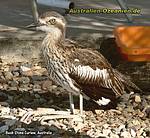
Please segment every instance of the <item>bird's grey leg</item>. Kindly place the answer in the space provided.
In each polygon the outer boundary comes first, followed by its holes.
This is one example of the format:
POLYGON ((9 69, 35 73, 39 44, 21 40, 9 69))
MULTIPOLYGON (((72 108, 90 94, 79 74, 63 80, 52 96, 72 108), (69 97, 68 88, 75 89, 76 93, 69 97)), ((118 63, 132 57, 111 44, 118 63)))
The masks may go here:
POLYGON ((82 117, 83 113, 83 96, 80 92, 80 114, 82 117))
POLYGON ((69 97, 70 105, 70 110, 72 114, 76 113, 74 111, 74 106, 73 97, 72 93, 69 93, 69 97))

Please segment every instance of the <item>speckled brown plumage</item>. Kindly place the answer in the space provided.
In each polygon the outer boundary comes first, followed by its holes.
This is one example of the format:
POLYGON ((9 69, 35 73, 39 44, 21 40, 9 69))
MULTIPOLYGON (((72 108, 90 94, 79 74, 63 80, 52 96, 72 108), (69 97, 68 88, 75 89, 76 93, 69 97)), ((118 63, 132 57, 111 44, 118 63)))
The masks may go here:
POLYGON ((66 22, 62 16, 55 12, 45 13, 45 14, 41 16, 41 21, 42 27, 38 29, 46 31, 47 35, 43 41, 42 46, 41 44, 41 49, 47 69, 49 73, 49 77, 55 82, 59 85, 63 87, 68 91, 76 95, 82 94, 87 99, 91 99, 98 103, 99 105, 103 104, 107 104, 111 101, 113 101, 119 96, 123 94, 126 88, 133 88, 138 89, 135 84, 134 84, 124 76, 116 70, 112 68, 106 59, 98 52, 94 50, 87 48, 81 48, 80 45, 76 42, 65 38, 66 22), (51 19, 55 19, 53 24, 49 24, 51 19), (106 101, 106 103, 102 101, 106 101))

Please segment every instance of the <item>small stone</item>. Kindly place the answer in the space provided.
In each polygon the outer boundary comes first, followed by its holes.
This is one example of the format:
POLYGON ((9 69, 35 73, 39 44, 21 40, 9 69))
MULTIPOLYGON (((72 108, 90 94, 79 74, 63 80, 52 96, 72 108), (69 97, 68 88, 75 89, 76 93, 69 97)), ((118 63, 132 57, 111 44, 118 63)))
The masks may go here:
POLYGON ((130 132, 132 137, 136 137, 136 133, 134 129, 131 129, 130 132))
POLYGON ((120 132, 125 130, 126 129, 124 124, 121 124, 118 129, 119 131, 120 132))
POLYGON ((129 132, 125 131, 121 133, 121 136, 124 138, 131 138, 131 134, 129 132))
POLYGON ((49 90, 53 88, 51 88, 52 84, 52 81, 48 80, 47 80, 43 82, 42 85, 42 89, 45 90, 49 90))
POLYGON ((13 72, 14 77, 17 77, 21 74, 19 72, 13 72))
POLYGON ((7 102, 0 102, 0 106, 2 106, 9 107, 9 103, 7 102))
POLYGON ((22 84, 26 84, 30 83, 30 79, 27 77, 21 77, 18 81, 22 84))
POLYGON ((116 134, 112 133, 110 134, 110 138, 118 138, 120 137, 116 134))
POLYGON ((146 107, 148 108, 145 108, 146 117, 150 118, 150 107, 146 107))
POLYGON ((58 132, 58 128, 52 125, 52 127, 51 125, 48 129, 53 132, 58 132))
POLYGON ((140 122, 139 121, 135 119, 135 120, 132 121, 133 125, 136 126, 140 125, 140 122))
POLYGON ((47 76, 44 76, 34 75, 30 77, 32 78, 30 79, 34 82, 37 81, 42 81, 47 80, 47 76))
POLYGON ((3 84, 3 90, 7 90, 9 86, 7 85, 9 84, 3 84))
POLYGON ((149 102, 150 100, 150 95, 149 95, 145 97, 149 102))
POLYGON ((40 95, 39 94, 35 94, 35 98, 39 99, 40 97, 40 95))
POLYGON ((109 124, 105 124, 103 125, 104 129, 107 129, 109 126, 109 124))
POLYGON ((33 84, 33 91, 36 92, 41 91, 41 86, 39 84, 35 84, 34 86, 33 84))
POLYGON ((20 131, 24 132, 25 130, 25 128, 15 128, 15 131, 20 131))
POLYGON ((13 76, 13 74, 11 72, 7 71, 8 72, 4 72, 5 79, 8 80, 12 80, 13 76))
POLYGON ((0 107, 0 114, 2 115, 11 113, 10 112, 10 108, 8 107, 0 107))
POLYGON ((19 89, 16 87, 9 87, 8 90, 11 91, 17 91, 19 89))
POLYGON ((19 83, 17 82, 19 81, 13 80, 8 82, 11 87, 15 87, 18 86, 19 83))
POLYGON ((21 72, 22 75, 28 77, 34 76, 33 75, 33 71, 32 70, 28 70, 30 71, 21 72))
POLYGON ((18 120, 12 119, 14 120, 6 120, 5 124, 8 126, 13 126, 16 122, 18 120))
POLYGON ((39 100, 40 104, 42 104, 47 103, 47 102, 44 98, 40 98, 39 100))
POLYGON ((136 95, 135 97, 135 101, 136 103, 140 103, 141 101, 141 100, 140 96, 136 95))
POLYGON ((43 126, 39 126, 38 129, 38 131, 44 131, 45 129, 45 127, 43 126))
POLYGON ((23 72, 30 71, 32 69, 30 67, 22 66, 20 66, 21 71, 23 72))
POLYGON ((6 132, 9 128, 8 125, 3 125, 5 126, 1 126, 0 129, 0 134, 2 134, 6 132))
POLYGON ((108 136, 111 132, 111 130, 109 129, 103 129, 102 131, 104 135, 108 136))
POLYGON ((31 89, 27 86, 29 85, 22 85, 17 89, 21 92, 29 91, 31 89))
POLYGON ((0 92, 0 101, 2 102, 8 99, 8 98, 7 94, 6 94, 2 92, 0 92))

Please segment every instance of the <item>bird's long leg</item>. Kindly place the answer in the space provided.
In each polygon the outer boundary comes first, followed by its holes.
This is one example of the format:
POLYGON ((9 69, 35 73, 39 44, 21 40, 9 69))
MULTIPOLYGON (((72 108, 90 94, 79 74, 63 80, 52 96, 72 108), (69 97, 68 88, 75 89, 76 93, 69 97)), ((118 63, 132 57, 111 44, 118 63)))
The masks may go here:
POLYGON ((73 97, 72 93, 69 93, 69 97, 70 105, 70 110, 72 114, 76 113, 74 111, 74 106, 73 97))
POLYGON ((82 117, 83 113, 83 96, 80 92, 80 114, 82 117))

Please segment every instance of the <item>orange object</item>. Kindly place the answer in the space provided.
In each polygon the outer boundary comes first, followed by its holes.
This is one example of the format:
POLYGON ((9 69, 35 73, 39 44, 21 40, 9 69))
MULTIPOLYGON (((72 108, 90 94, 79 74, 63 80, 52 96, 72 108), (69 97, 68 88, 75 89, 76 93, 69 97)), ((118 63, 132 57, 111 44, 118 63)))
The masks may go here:
POLYGON ((114 33, 119 50, 123 57, 125 59, 129 61, 150 61, 150 26, 119 26, 121 27, 117 27, 114 31, 114 33))

